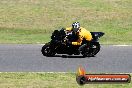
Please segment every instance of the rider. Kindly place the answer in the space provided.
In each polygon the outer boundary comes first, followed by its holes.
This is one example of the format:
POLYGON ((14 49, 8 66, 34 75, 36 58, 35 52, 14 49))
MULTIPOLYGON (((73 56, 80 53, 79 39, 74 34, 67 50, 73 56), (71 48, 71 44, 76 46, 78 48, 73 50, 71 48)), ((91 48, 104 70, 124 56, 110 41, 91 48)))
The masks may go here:
MULTIPOLYGON (((67 44, 76 45, 81 45, 84 38, 87 42, 88 45, 89 41, 93 40, 92 39, 92 36, 90 32, 84 28, 82 27, 80 27, 80 23, 79 22, 75 22, 71 25, 73 26, 65 29, 67 31, 73 31, 78 37, 79 38, 75 41, 69 42, 71 41, 66 41, 67 44)), ((84 45, 80 46, 81 47, 84 45)), ((79 49, 80 49, 80 48, 79 47, 79 49)))

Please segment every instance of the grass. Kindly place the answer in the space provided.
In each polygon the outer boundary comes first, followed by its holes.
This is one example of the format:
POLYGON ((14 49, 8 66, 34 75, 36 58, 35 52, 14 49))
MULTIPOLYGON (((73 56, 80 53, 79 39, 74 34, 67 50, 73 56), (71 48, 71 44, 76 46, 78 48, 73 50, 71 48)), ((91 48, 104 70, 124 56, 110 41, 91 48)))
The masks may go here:
POLYGON ((49 41, 50 37, 49 38, 50 34, 46 32, 46 29, 45 31, 41 30, 32 30, 32 31, 28 29, 21 29, 7 28, 0 28, 1 33, 0 37, 1 35, 1 43, 19 43, 17 44, 26 43, 28 44, 29 43, 34 43, 34 42, 39 44, 40 43, 44 43, 49 41))
POLYGON ((132 31, 132 0, 0 0, 0 43, 44 43, 49 41, 50 40, 50 36, 53 30, 63 28, 61 27, 66 27, 71 26, 72 22, 77 21, 79 21, 83 27, 84 27, 90 31, 101 31, 105 32, 105 36, 101 38, 101 43, 104 44, 132 44, 132 37, 131 39, 132 31))
POLYGON ((0 88, 131 88, 132 84, 132 83, 122 84, 87 84, 83 86, 78 85, 76 81, 76 74, 74 73, 30 73, 32 72, 25 73, 27 72, 23 73, 17 72, 19 73, 0 73, 0 88))

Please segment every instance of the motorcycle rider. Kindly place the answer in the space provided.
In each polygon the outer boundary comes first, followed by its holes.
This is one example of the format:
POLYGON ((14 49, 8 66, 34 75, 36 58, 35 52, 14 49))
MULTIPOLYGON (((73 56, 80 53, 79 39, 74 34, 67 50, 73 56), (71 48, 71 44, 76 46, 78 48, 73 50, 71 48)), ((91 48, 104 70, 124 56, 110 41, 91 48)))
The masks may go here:
POLYGON ((92 36, 90 32, 84 28, 82 27, 80 27, 80 23, 79 22, 75 22, 71 25, 73 26, 65 29, 68 33, 68 31, 72 32, 71 31, 75 33, 78 37, 79 38, 75 41, 70 42, 72 41, 66 41, 66 44, 70 45, 81 45, 80 47, 79 46, 79 51, 81 51, 86 45, 86 44, 84 45, 83 43, 83 46, 82 44, 81 46, 83 40, 85 39, 87 42, 87 44, 88 46, 91 40, 92 40, 92 36))

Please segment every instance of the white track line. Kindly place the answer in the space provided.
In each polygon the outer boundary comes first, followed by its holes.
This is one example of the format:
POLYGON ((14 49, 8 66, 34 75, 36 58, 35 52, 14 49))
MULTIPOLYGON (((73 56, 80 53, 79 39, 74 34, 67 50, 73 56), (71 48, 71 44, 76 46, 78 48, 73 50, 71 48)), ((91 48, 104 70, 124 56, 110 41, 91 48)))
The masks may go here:
POLYGON ((112 45, 115 46, 132 46, 132 45, 112 45))
MULTIPOLYGON (((132 46, 132 45, 108 45, 108 46, 132 46)), ((45 45, 45 44, 38 44, 38 45, 45 45)), ((107 44, 106 44, 107 45, 107 44)))

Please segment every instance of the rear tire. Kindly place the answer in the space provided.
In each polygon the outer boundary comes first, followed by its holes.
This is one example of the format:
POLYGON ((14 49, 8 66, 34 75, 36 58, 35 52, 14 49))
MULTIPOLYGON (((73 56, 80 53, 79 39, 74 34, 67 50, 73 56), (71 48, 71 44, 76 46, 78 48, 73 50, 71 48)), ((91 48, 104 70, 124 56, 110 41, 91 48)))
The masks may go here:
POLYGON ((41 51, 44 56, 50 57, 55 55, 55 51, 54 53, 53 51, 50 47, 50 43, 46 43, 42 48, 41 51))
POLYGON ((85 47, 85 49, 82 53, 83 56, 86 57, 94 57, 100 50, 100 44, 97 42, 92 42, 90 45, 90 46, 85 47))
POLYGON ((93 42, 91 48, 91 52, 90 53, 95 56, 100 50, 100 44, 97 42, 93 42))

